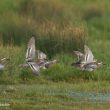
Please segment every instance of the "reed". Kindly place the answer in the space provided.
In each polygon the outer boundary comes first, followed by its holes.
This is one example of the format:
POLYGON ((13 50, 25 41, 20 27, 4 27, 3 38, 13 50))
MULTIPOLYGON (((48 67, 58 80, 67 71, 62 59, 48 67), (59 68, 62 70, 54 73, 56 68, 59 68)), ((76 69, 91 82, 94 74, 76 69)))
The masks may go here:
POLYGON ((39 1, 33 0, 29 1, 30 0, 20 0, 17 2, 13 1, 8 4, 13 5, 14 9, 9 8, 9 12, 8 10, 3 11, 1 16, 0 17, 1 21, 0 22, 0 27, 1 32, 0 37, 5 45, 10 44, 17 45, 21 45, 27 42, 29 38, 33 35, 35 35, 36 36, 37 46, 39 48, 45 52, 49 54, 50 58, 53 54, 57 53, 62 52, 69 52, 73 50, 81 47, 84 45, 87 34, 86 29, 84 24, 82 23, 77 24, 78 20, 72 20, 72 15, 68 14, 67 10, 68 10, 67 6, 63 3, 63 5, 61 1, 56 1, 56 2, 53 0, 48 1, 42 0, 43 1, 37 0, 39 1))

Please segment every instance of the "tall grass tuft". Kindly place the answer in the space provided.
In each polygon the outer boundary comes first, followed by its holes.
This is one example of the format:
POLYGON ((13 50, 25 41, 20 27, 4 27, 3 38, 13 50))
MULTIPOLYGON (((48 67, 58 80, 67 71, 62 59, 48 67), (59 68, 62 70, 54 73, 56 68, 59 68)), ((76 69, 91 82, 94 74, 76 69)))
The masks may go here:
MULTIPOLYGON (((29 38, 33 35, 35 35, 37 44, 36 45, 37 47, 49 55, 50 57, 56 53, 63 52, 69 52, 73 50, 81 47, 84 45, 87 34, 85 26, 84 27, 83 23, 79 24, 75 23, 78 22, 75 20, 69 21, 72 16, 68 15, 67 10, 65 9, 69 9, 60 1, 56 1, 56 2, 53 0, 48 1, 42 0, 43 1, 37 0, 21 0, 17 2, 15 2, 17 4, 18 2, 18 5, 14 5, 16 11, 4 11, 0 17, 1 21, 0 22, 0 29, 1 33, 0 34, 1 35, 0 37, 3 41, 4 44, 22 45, 24 43, 28 42, 29 38)), ((14 4, 14 1, 12 2, 10 2, 10 4, 14 4)))

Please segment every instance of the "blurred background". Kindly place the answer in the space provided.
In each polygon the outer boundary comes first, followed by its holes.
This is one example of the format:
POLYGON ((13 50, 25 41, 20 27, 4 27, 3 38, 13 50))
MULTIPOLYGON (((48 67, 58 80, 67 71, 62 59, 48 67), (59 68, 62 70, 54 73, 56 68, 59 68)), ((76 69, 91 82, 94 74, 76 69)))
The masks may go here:
POLYGON ((86 1, 80 0, 77 1, 73 0, 16 0, 18 1, 12 0, 1 0, 0 3, 0 44, 5 45, 11 44, 12 45, 18 45, 18 46, 26 44, 30 37, 33 35, 36 37, 37 47, 41 49, 50 55, 53 54, 64 51, 65 52, 71 51, 74 49, 82 49, 84 44, 86 43, 87 44, 91 42, 98 43, 105 40, 109 40, 110 39, 109 35, 110 35, 109 29, 110 29, 109 21, 110 23, 110 15, 109 0, 102 0, 101 2, 98 0, 84 0, 86 1))
MULTIPOLYGON (((10 64, 5 72, 7 74, 4 77, 6 81, 6 77, 9 78, 8 76, 15 77, 19 77, 20 73, 24 75, 26 73, 18 68, 18 65, 25 61, 25 57, 27 45, 28 40, 34 35, 36 39, 36 48, 41 50, 47 54, 49 58, 54 58, 59 59, 63 66, 57 64, 57 67, 53 68, 56 71, 50 70, 45 73, 50 75, 54 79, 58 80, 62 79, 68 79, 71 77, 73 81, 77 74, 81 74, 76 78, 89 79, 88 76, 83 77, 81 72, 76 70, 76 71, 70 68, 70 64, 74 61, 75 57, 72 55, 74 50, 83 50, 84 44, 88 45, 93 52, 97 60, 104 62, 107 65, 97 72, 96 73, 93 79, 95 80, 104 79, 110 79, 109 69, 110 69, 109 63, 110 61, 109 59, 110 53, 109 49, 110 45, 110 11, 109 0, 84 0, 86 1, 80 0, 25 0, 1 0, 0 3, 0 53, 1 51, 0 57, 7 57, 11 58, 10 64), (59 69, 61 74, 58 73, 59 69), (53 75, 55 72, 55 76, 53 75)), ((4 79, 1 78, 2 82, 4 79)))

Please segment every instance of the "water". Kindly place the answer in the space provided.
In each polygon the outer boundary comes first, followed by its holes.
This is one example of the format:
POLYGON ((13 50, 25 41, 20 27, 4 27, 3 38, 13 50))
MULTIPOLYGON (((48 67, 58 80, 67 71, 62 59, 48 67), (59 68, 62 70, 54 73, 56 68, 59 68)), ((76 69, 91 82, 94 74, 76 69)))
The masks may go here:
POLYGON ((50 92, 49 95, 56 95, 54 96, 59 95, 70 97, 76 99, 76 100, 85 101, 87 100, 95 102, 110 102, 110 93, 103 93, 89 92, 83 92, 72 91, 68 92, 50 92))

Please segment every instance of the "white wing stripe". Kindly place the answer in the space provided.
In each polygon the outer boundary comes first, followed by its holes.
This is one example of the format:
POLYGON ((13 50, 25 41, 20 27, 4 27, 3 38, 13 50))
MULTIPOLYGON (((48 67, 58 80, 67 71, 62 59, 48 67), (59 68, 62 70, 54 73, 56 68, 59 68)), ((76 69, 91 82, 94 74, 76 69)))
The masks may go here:
POLYGON ((32 64, 29 63, 30 66, 33 72, 34 71, 35 72, 36 71, 37 73, 38 69, 39 68, 37 68, 32 64))

